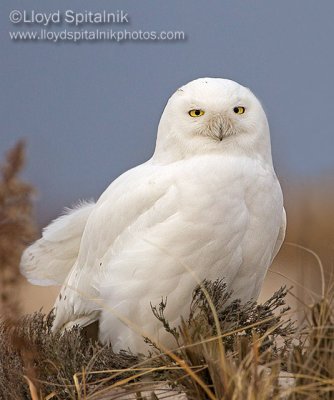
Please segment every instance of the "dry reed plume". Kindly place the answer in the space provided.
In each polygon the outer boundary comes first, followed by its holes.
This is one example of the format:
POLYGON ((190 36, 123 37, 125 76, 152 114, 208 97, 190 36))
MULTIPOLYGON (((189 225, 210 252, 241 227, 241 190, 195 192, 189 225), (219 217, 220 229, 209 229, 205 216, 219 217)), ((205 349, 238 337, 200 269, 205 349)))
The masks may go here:
POLYGON ((0 314, 7 314, 7 317, 13 317, 17 315, 19 311, 19 305, 16 297, 13 295, 19 283, 20 276, 19 267, 19 263, 22 251, 27 244, 33 240, 36 234, 35 224, 32 215, 32 209, 31 198, 33 191, 32 187, 20 179, 19 175, 24 165, 24 142, 20 141, 8 152, 4 163, 0 168, 0 276, 0 286, 1 290, 0 299, 0 314))

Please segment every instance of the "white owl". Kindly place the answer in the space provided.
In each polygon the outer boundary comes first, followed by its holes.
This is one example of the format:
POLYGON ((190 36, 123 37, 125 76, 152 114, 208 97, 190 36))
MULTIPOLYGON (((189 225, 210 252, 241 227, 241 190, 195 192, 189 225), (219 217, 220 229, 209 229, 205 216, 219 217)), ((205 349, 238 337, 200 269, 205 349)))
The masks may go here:
POLYGON ((155 153, 150 160, 128 171, 112 182, 95 204, 83 204, 57 219, 44 229, 42 238, 27 248, 22 257, 21 270, 31 283, 40 285, 63 284, 56 305, 55 330, 76 325, 86 326, 95 321, 99 321, 99 338, 104 343, 111 343, 115 351, 130 348, 134 351, 146 351, 142 335, 148 336, 166 346, 170 345, 162 327, 152 314, 150 303, 158 304, 162 297, 168 296, 166 316, 171 325, 177 325, 181 315, 187 317, 192 290, 202 280, 224 278, 234 297, 245 301, 258 298, 266 272, 282 243, 285 234, 286 220, 281 189, 273 167, 268 122, 262 106, 250 90, 231 80, 214 78, 201 78, 193 81, 177 90, 168 101, 159 124, 155 153))

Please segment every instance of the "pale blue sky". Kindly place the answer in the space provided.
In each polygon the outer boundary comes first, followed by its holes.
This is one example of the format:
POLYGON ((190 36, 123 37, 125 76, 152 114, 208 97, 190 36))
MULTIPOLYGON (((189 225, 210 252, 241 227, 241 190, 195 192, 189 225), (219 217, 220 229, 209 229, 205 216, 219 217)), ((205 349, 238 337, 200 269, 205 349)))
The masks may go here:
MULTIPOLYGON (((153 152, 157 125, 165 103, 172 92, 179 86, 197 77, 210 76, 231 78, 251 88, 264 104, 271 125, 273 154, 277 171, 284 180, 289 176, 317 176, 334 169, 332 117, 333 113, 334 63, 332 40, 334 36, 334 2, 330 0, 213 0, 204 2, 197 0, 113 0, 80 0, 49 2, 47 6, 45 0, 3 0, 0 18, 1 50, 1 121, 0 150, 2 154, 22 136, 28 139, 28 162, 25 177, 36 186, 39 193, 36 205, 38 219, 43 223, 80 198, 96 198, 110 182, 122 172, 148 159, 153 152), (121 44, 106 42, 80 43, 12 42, 9 38, 8 30, 26 29, 25 25, 15 26, 9 22, 8 15, 13 9, 44 12, 72 10, 113 11, 123 9, 129 13, 130 24, 123 27, 132 30, 184 30, 188 40, 180 42, 128 42, 121 44)), ((95 30, 96 26, 89 25, 84 27, 95 30)), ((54 30, 67 28, 64 24, 54 30)), ((41 28, 35 25, 30 30, 41 28)))

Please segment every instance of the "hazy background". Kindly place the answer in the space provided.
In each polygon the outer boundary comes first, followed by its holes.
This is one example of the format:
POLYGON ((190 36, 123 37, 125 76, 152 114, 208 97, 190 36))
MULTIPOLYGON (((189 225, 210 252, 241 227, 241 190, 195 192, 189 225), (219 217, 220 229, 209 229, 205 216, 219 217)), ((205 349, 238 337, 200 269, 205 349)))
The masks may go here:
MULTIPOLYGON (((330 272, 333 256, 333 172, 334 168, 333 145, 333 117, 334 59, 332 41, 334 34, 334 2, 330 0, 256 0, 166 1, 104 0, 56 1, 52 7, 43 0, 26 1, 2 0, 0 18, 1 52, 1 122, 0 145, 1 155, 20 138, 26 138, 28 145, 28 163, 24 177, 37 188, 36 215, 41 226, 81 198, 97 198, 107 185, 122 172, 148 159, 153 152, 158 121, 167 99, 176 88, 190 80, 203 76, 228 77, 250 87, 262 101, 270 121, 274 162, 284 189, 289 221, 288 239, 311 247, 322 255, 330 272), (187 40, 178 42, 127 42, 120 44, 109 42, 54 43, 48 42, 12 42, 7 31, 20 29, 39 30, 40 26, 15 26, 9 22, 8 15, 12 9, 45 12, 72 9, 78 11, 108 11, 125 10, 130 15, 130 24, 113 28, 133 30, 177 30, 186 32, 187 40)), ((316 269, 313 258, 297 249, 285 248, 276 267, 284 274, 292 273, 303 284, 318 285, 311 277, 316 269)), ((85 25, 87 29, 96 29, 98 25, 85 25)))

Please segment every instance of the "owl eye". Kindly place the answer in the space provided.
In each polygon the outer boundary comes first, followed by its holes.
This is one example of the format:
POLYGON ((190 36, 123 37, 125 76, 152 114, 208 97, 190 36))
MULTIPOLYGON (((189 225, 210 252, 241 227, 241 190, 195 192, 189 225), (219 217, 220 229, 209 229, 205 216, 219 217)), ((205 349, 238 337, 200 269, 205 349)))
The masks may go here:
POLYGON ((234 107, 233 111, 235 111, 233 112, 239 115, 244 114, 246 110, 245 111, 245 107, 239 106, 238 107, 234 107))
POLYGON ((204 115, 205 113, 205 111, 198 109, 192 109, 194 110, 190 110, 188 114, 192 117, 199 117, 204 115))

